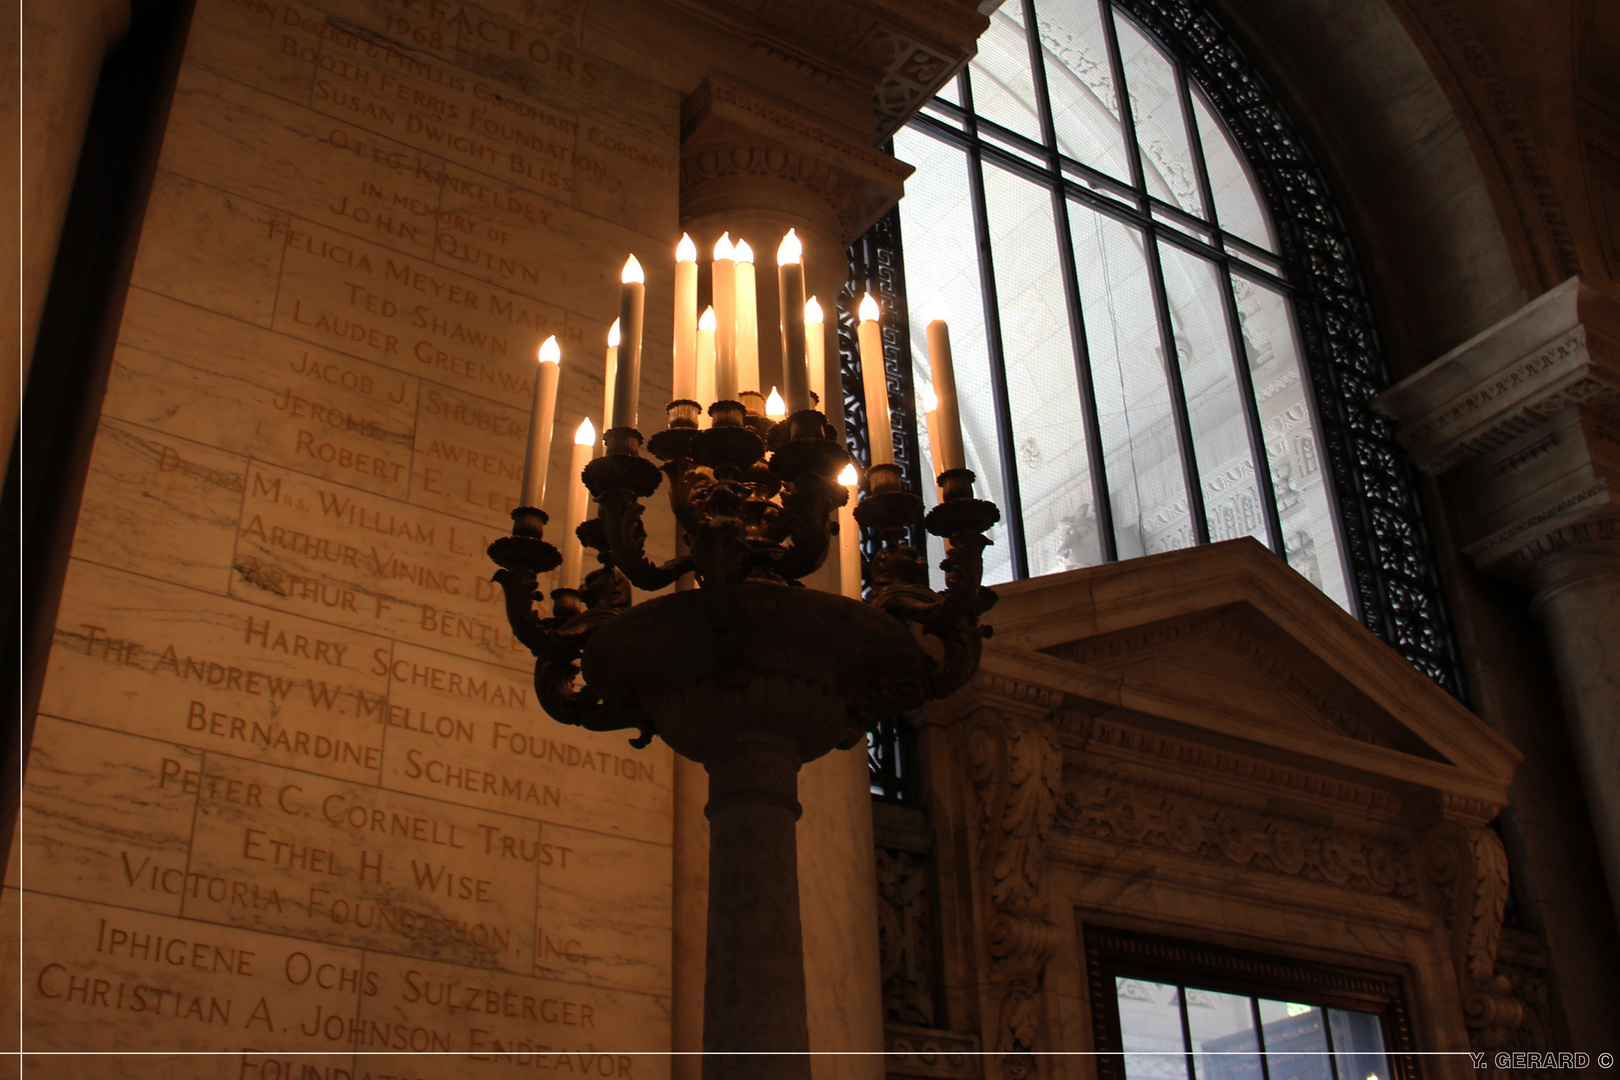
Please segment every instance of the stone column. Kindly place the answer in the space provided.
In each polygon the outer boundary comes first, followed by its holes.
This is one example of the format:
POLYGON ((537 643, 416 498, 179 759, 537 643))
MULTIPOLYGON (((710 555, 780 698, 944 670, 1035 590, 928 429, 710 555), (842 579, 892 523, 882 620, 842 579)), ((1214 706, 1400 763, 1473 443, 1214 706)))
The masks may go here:
POLYGON ((710 746, 704 765, 709 774, 710 876, 704 1016, 704 1080, 767 1078, 774 1080, 809 1080, 811 1075, 807 1021, 796 836, 801 807, 797 798, 798 750, 792 740, 779 736, 742 733, 710 746), (760 1057, 737 1056, 737 1052, 768 1054, 760 1057))
POLYGON ((125 36, 131 16, 128 0, 27 0, 22 7, 22 204, 24 209, 21 254, 21 357, 8 357, 0 396, 0 445, 9 450, 19 407, 14 388, 26 382, 37 332, 104 56, 125 36))
POLYGON ((1484 571, 1513 581, 1532 594, 1531 608, 1548 636, 1612 902, 1620 917, 1620 537, 1620 302, 1572 278, 1381 395, 1376 405, 1400 421, 1399 437, 1422 470, 1443 477, 1456 502, 1465 553, 1484 571))
MULTIPOLYGON (((786 229, 794 228, 804 243, 807 295, 817 295, 827 313, 828 386, 811 388, 833 404, 830 420, 842 418, 837 372, 836 303, 848 273, 845 247, 897 201, 910 168, 850 136, 711 78, 683 106, 682 227, 691 233, 704 263, 722 231, 747 238, 756 253, 762 390, 782 383, 775 250, 786 229)), ((808 1045, 815 1050, 866 1051, 869 1056, 819 1056, 809 1060, 805 1076, 818 1080, 881 1080, 883 1039, 875 856, 865 751, 859 748, 833 752, 805 765, 799 780, 804 813, 797 830, 796 876, 802 895, 808 1045)), ((703 832, 696 785, 678 785, 676 804, 676 883, 700 881, 698 844, 703 832)), ((676 993, 706 983, 687 966, 704 952, 681 940, 699 931, 703 901, 676 896, 676 993)), ((693 1049, 701 1042, 693 1026, 700 1010, 677 1004, 675 1049, 693 1049)), ((697 1058, 675 1058, 675 1080, 697 1076, 697 1058)), ((805 583, 836 592, 834 572, 826 570, 805 583)), ((704 993, 714 992, 712 969, 704 993)))

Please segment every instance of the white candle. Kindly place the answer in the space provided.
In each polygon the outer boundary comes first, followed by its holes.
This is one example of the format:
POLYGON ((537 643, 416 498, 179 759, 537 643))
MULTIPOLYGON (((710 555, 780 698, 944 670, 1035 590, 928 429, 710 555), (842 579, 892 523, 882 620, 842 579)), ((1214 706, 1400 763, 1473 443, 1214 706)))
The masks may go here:
POLYGON ((752 249, 745 240, 738 240, 734 252, 736 303, 736 353, 738 391, 760 391, 759 359, 756 273, 752 249))
POLYGON ((802 262, 802 244, 791 228, 780 244, 777 255, 779 284, 779 294, 783 339, 783 385, 786 390, 786 403, 791 412, 810 409, 810 380, 806 365, 805 325, 803 321, 805 301, 804 269, 802 262))
POLYGON ((560 352, 555 336, 550 336, 539 347, 530 428, 520 500, 520 506, 540 509, 544 498, 560 368, 560 352))
POLYGON ((848 465, 838 476, 838 482, 846 486, 849 492, 849 500, 838 510, 840 592, 844 596, 860 600, 862 591, 861 561, 859 547, 859 530, 854 517, 857 495, 858 477, 854 465, 848 465))
POLYGON ((933 473, 936 479, 945 471, 941 457, 941 444, 938 417, 938 399, 930 382, 921 382, 920 387, 920 395, 926 430, 928 435, 933 473))
MULTIPOLYGON (((698 322, 696 338, 697 366, 697 381, 696 400, 705 407, 716 399, 716 363, 715 332, 716 320, 713 307, 706 307, 698 322)), ((699 426, 707 426, 706 413, 700 412, 699 426)))
POLYGON ((888 393, 879 320, 881 308, 869 292, 863 298, 858 309, 858 334, 872 465, 893 464, 892 432, 888 400, 888 393))
POLYGON ((577 535, 578 526, 584 522, 588 504, 588 492, 582 477, 583 470, 592 458, 597 437, 594 427, 588 417, 581 422, 575 433, 565 518, 562 550, 563 556, 559 577, 560 587, 575 588, 580 587, 583 558, 583 546, 577 535))
POLYGON ((829 395, 826 388, 824 315, 817 299, 812 296, 805 304, 804 313, 806 344, 806 356, 810 389, 820 398, 820 408, 823 413, 829 413, 829 395))
POLYGON ((672 398, 692 400, 696 398, 696 368, 697 274, 696 249, 689 235, 683 234, 676 251, 675 295, 673 341, 672 398))
POLYGON ((736 296, 734 250, 728 232, 715 244, 712 266, 712 305, 716 322, 716 335, 715 339, 716 361, 715 392, 716 400, 738 400, 739 390, 735 339, 736 333, 736 296))
POLYGON ((640 381, 640 359, 645 288, 642 268, 633 254, 628 257, 621 275, 621 292, 620 309, 621 337, 616 354, 617 358, 612 423, 615 428, 636 427, 640 381))
MULTIPOLYGON (((928 325, 926 330, 933 384, 938 400, 938 468, 940 472, 965 468, 965 454, 948 327, 944 319, 934 319, 928 325)), ((931 431, 931 441, 937 436, 931 431)))
POLYGON ((612 424, 617 364, 617 352, 621 336, 620 319, 615 319, 608 330, 604 383, 603 431, 612 424))

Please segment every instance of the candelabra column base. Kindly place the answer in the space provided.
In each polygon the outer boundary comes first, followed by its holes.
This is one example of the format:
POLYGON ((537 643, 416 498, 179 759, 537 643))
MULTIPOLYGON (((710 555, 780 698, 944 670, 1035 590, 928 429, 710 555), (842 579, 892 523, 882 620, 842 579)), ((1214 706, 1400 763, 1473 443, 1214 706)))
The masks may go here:
POLYGON ((809 1080, 811 1074, 804 970, 797 865, 796 824, 802 810, 797 799, 797 777, 801 762, 795 742, 784 737, 764 734, 738 734, 715 741, 703 757, 709 776, 709 898, 705 1006, 703 1080, 809 1080))

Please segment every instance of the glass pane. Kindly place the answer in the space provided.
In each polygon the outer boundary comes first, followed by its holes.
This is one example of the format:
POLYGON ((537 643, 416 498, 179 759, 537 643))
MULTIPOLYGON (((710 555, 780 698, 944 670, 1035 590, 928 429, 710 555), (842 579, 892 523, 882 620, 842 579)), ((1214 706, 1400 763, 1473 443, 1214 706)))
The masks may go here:
POLYGON ((1051 194, 1045 189, 1002 169, 985 167, 985 185, 1011 413, 1030 576, 1096 564, 1101 561, 1072 338, 1060 268, 1051 194))
POLYGON ((1328 1058, 1323 1009, 1300 1004, 1261 999, 1258 1003, 1270 1080, 1332 1080, 1332 1071, 1328 1058))
POLYGON ((1223 124, 1218 120, 1201 90, 1192 85, 1191 92, 1207 173, 1221 227, 1249 242, 1272 252, 1277 250, 1275 238, 1258 189, 1242 157, 1223 124))
POLYGON ((1267 533, 1247 424, 1225 315, 1221 271, 1214 263, 1162 242, 1160 252, 1173 328, 1211 542, 1249 535, 1266 544, 1267 533))
POLYGON ((1263 439, 1282 526, 1288 563, 1346 610, 1351 610, 1345 565, 1310 398, 1302 370, 1288 299, 1278 291, 1236 275, 1232 279, 1243 339, 1258 404, 1263 439))
POLYGON ((1115 20, 1128 91, 1149 194, 1189 212, 1204 216, 1179 97, 1177 78, 1173 65, 1132 22, 1116 14, 1115 20))
POLYGON ((1041 0, 1036 11, 1059 152, 1114 176, 1127 180, 1130 174, 1116 93, 1116 82, 1111 69, 1102 17, 1096 0, 1041 0))
POLYGON ((1186 1006, 1197 1080, 1261 1080, 1262 1072, 1249 997, 1188 988, 1186 992, 1186 1006))
POLYGON ((1385 1049, 1380 1020, 1378 1015, 1329 1009, 1328 1016, 1339 1080, 1390 1080, 1391 1075, 1385 1049))
POLYGON ((1192 545, 1179 442, 1171 414, 1170 397, 1142 232, 1071 201, 1070 214, 1092 376, 1096 397, 1119 558, 1123 559, 1192 545))
POLYGON ((1179 1004, 1179 992, 1177 986, 1116 977, 1116 997, 1119 1013, 1127 1080, 1187 1080, 1185 1050, 1179 1004))
MULTIPOLYGON (((936 306, 948 312, 967 466, 976 473, 978 494, 1006 508, 1001 447, 997 431, 966 156, 963 151, 906 126, 895 133, 895 156, 918 167, 906 186, 906 197, 901 204, 901 234, 911 318, 912 352, 920 380, 929 378, 925 325, 936 306)), ((1004 521, 989 532, 993 545, 984 551, 986 583, 1012 580, 1010 548, 1004 521)), ((923 484, 925 501, 930 508, 937 502, 937 488, 930 482, 923 484)), ((920 431, 922 461, 930 460, 926 431, 920 431)), ((942 586, 944 580, 935 566, 935 583, 942 586)))
POLYGON ((960 88, 958 78, 954 77, 940 87, 935 96, 940 99, 957 105, 961 104, 960 88))
POLYGON ((1021 0, 1009 0, 991 16, 990 28, 979 38, 977 55, 971 64, 974 107, 978 114, 1039 142, 1041 138, 1037 106, 1024 27, 1021 0))

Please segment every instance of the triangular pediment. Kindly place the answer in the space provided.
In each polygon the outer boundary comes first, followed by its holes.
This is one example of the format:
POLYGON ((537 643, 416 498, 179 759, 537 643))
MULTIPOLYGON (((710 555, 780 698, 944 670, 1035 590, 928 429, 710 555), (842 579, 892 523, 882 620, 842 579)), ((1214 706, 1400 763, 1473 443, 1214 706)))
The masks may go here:
POLYGON ((986 620, 995 626, 985 667, 1048 685, 1097 712, 1132 716, 1163 731, 1334 771, 1381 775, 1395 781, 1491 798, 1505 793, 1520 754, 1498 734, 1264 547, 1247 538, 998 586, 1001 600, 986 620))

